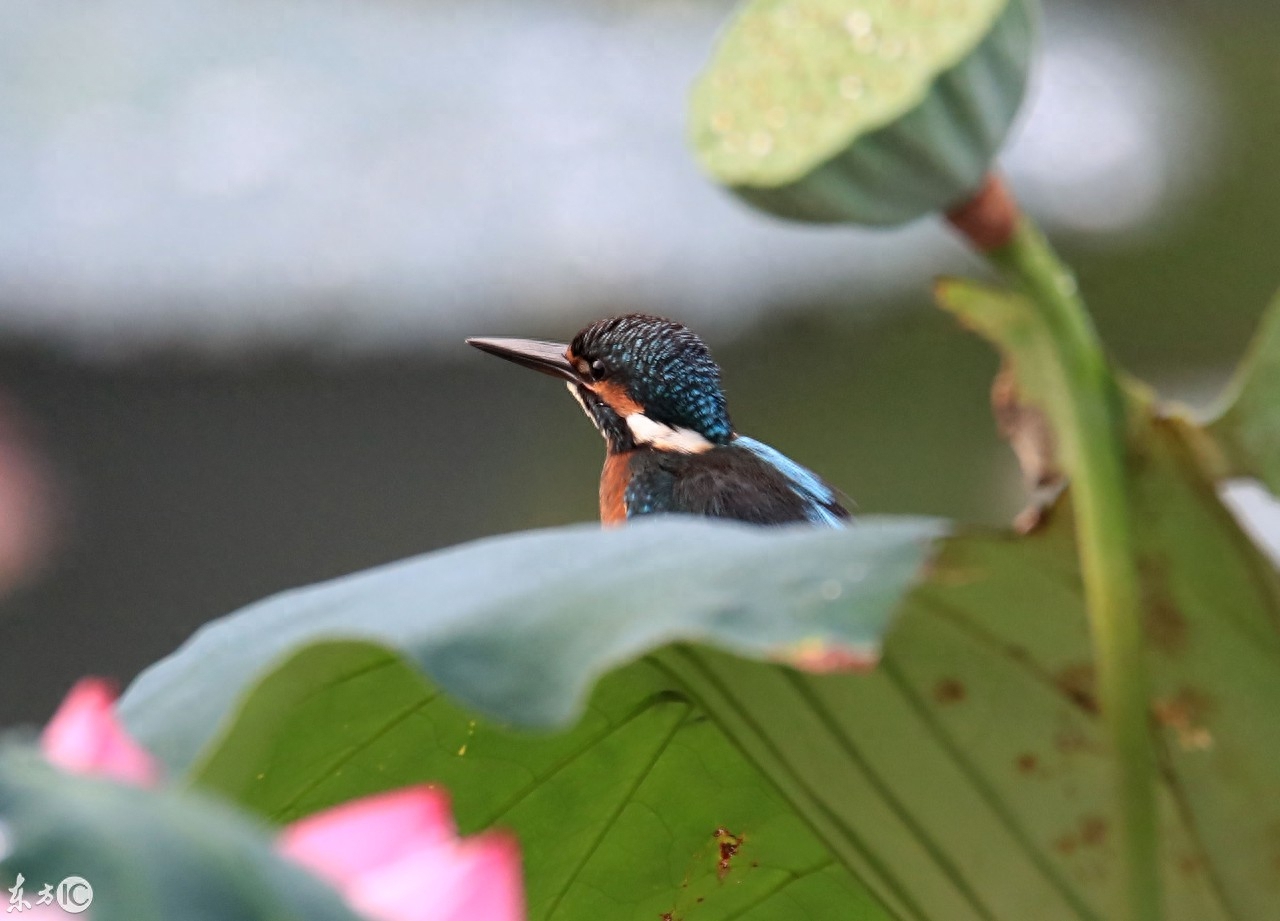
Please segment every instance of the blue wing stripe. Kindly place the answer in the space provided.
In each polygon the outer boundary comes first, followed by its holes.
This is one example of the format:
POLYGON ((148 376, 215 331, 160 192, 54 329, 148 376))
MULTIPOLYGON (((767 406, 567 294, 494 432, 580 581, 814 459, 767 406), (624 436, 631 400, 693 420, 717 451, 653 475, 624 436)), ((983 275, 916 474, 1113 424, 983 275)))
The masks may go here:
POLYGON ((846 523, 827 507, 837 503, 837 498, 833 490, 813 473, 770 446, 752 438, 740 435, 735 437, 733 443, 747 449, 785 475, 797 493, 809 501, 808 518, 815 523, 842 528, 846 523))

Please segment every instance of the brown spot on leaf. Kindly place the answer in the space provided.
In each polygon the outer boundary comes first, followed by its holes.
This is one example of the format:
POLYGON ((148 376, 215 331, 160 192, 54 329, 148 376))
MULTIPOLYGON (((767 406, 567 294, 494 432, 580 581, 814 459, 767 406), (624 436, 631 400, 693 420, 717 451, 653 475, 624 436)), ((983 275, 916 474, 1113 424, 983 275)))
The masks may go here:
POLYGON ((964 686, 959 680, 952 678, 945 678, 938 681, 934 688, 934 697, 937 702, 944 705, 962 702, 966 697, 966 690, 964 686))
POLYGON ((1082 847, 1098 847, 1105 843, 1108 831, 1107 821, 1100 816, 1092 815, 1082 817, 1078 829, 1073 829, 1065 832, 1054 841, 1052 845, 1055 851, 1064 856, 1070 856, 1082 847))
POLYGON ((726 828, 722 826, 716 829, 713 836, 719 846, 718 875, 719 879, 723 880, 731 870, 732 861, 744 842, 746 836, 733 834, 726 828))
POLYGON ((1106 820, 1098 816, 1086 816, 1081 820, 1080 837, 1081 842, 1086 846, 1094 847, 1099 846, 1105 842, 1108 830, 1108 826, 1106 820))
POLYGON ((1152 646, 1165 653, 1172 656, 1181 654, 1187 648, 1187 623, 1185 617, 1168 596, 1160 596, 1149 601, 1147 605, 1144 620, 1144 625, 1148 639, 1152 646))
POLYGON ((1092 663, 1080 663, 1065 667, 1057 675, 1055 682, 1061 691, 1075 704, 1091 714, 1098 714, 1099 708, 1096 693, 1096 674, 1092 663))
POLYGON ((1039 765, 1038 759, 1035 754, 1027 752, 1020 755, 1016 760, 1016 766, 1019 773, 1026 775, 1034 773, 1039 765))
POLYGON ((1180 857, 1177 862, 1177 866, 1179 873, 1185 876, 1192 876, 1201 872, 1205 866, 1205 862, 1202 856, 1194 854, 1188 854, 1180 857))
POLYGON ((1145 634, 1152 647, 1172 657, 1184 653, 1188 644, 1188 622, 1170 591, 1168 565, 1161 559, 1148 556, 1140 560, 1138 568, 1141 587, 1145 634))
POLYGON ((1073 729, 1066 729, 1057 733, 1054 740, 1055 748, 1064 755, 1070 755, 1087 753, 1094 754, 1102 754, 1102 748, 1097 742, 1081 731, 1073 729))
POLYGON ((1213 746, 1213 736, 1205 724, 1213 709, 1212 699, 1202 691, 1189 687, 1183 687, 1174 694, 1155 700, 1153 707, 1155 718, 1163 725, 1175 731, 1181 747, 1188 751, 1205 750, 1213 746))

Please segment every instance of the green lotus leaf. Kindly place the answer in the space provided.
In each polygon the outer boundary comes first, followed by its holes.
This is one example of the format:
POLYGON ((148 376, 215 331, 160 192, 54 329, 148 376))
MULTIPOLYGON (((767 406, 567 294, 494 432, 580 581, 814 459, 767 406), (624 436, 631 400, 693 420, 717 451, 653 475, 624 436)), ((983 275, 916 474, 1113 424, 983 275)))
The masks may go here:
MULTIPOLYGON (((1161 777, 1190 836, 1185 846, 1171 842, 1167 817, 1162 826, 1163 855, 1180 854, 1172 872, 1165 870, 1166 887, 1180 886, 1201 877, 1216 893, 1217 911, 1233 918, 1263 919, 1274 912, 1274 891, 1280 876, 1280 849, 1274 836, 1280 779, 1280 725, 1269 715, 1280 702, 1280 576, 1219 500, 1213 481, 1224 472, 1212 439, 1221 438, 1264 477, 1277 471, 1275 405, 1277 329, 1274 315, 1266 319, 1235 386, 1229 408, 1208 431, 1196 427, 1179 410, 1159 404, 1147 387, 1125 380, 1127 471, 1152 699, 1151 706, 1161 777)), ((959 279, 939 285, 940 304, 997 346, 1015 372, 1022 397, 1053 415, 1063 415, 1063 381, 1040 328, 1029 320, 1030 303, 1017 293, 959 279)), ((1028 646, 1045 673, 1067 679, 1093 703, 1093 665, 1069 666, 1058 648, 1028 646)), ((1165 901, 1171 914, 1187 896, 1169 893, 1165 901)), ((1211 917, 1207 904, 1194 917, 1211 917)))
POLYGON ((1008 131, 1024 94, 1033 45, 1035 0, 750 0, 735 14, 692 92, 689 133, 699 163, 715 180, 762 209, 794 220, 885 225, 900 223, 956 205, 977 191, 1008 131))
POLYGON ((171 767, 191 763, 245 688, 269 665, 304 643, 327 639, 363 639, 411 652, 416 662, 443 690, 480 712, 517 725, 565 725, 581 710, 592 683, 611 668, 656 648, 685 641, 706 642, 746 656, 822 668, 872 664, 896 604, 919 576, 946 524, 936 519, 862 517, 856 526, 840 530, 801 526, 765 529, 731 522, 669 516, 614 530, 579 525, 477 541, 266 600, 206 626, 176 653, 148 669, 131 685, 120 704, 129 728, 171 767))
POLYGON ((367 791, 426 781, 449 790, 463 833, 495 826, 517 835, 523 847, 529 919, 704 919, 753 918, 771 921, 892 921, 863 884, 832 855, 771 782, 751 765, 687 696, 673 690, 671 674, 655 662, 637 662, 602 679, 580 721, 570 731, 552 734, 515 731, 468 713, 428 683, 408 658, 368 644, 338 641, 303 647, 253 688, 232 727, 191 777, 199 787, 219 793, 277 822, 286 822, 367 791))

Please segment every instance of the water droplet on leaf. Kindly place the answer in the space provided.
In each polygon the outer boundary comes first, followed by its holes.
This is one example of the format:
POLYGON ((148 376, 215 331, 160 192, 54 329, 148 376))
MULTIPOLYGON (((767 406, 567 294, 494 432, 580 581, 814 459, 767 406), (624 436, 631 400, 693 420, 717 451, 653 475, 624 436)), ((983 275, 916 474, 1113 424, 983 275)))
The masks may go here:
POLYGON ((854 38, 860 38, 872 35, 874 28, 874 24, 870 14, 865 11, 854 11, 845 18, 845 27, 854 38))
POLYGON ((839 89, 840 95, 846 99, 853 100, 857 100, 863 96, 865 88, 862 79, 855 75, 849 75, 842 78, 839 83, 839 89))

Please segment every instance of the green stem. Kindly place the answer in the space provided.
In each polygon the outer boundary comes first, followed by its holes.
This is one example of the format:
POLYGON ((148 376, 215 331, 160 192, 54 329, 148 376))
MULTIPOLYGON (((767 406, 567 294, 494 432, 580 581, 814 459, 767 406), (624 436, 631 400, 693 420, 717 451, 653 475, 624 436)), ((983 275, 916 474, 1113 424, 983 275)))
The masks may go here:
POLYGON ((1160 884, 1155 786, 1155 757, 1148 721, 1148 695, 1138 581, 1125 470, 1126 437, 1123 402, 1087 310, 1077 292, 1076 282, 1033 223, 1020 217, 1009 242, 985 254, 1009 280, 1033 300, 1053 344, 1067 390, 1052 421, 1070 477, 1082 575, 1095 652, 1101 707, 1117 765, 1118 840, 1122 860, 1117 920, 1159 921, 1161 914, 1160 884))

